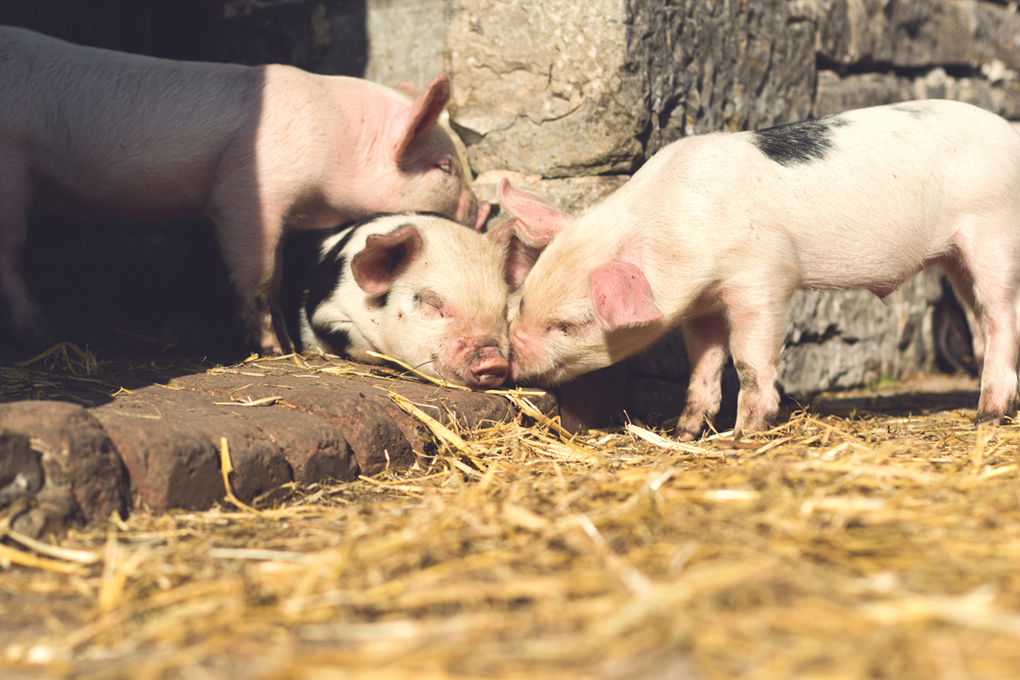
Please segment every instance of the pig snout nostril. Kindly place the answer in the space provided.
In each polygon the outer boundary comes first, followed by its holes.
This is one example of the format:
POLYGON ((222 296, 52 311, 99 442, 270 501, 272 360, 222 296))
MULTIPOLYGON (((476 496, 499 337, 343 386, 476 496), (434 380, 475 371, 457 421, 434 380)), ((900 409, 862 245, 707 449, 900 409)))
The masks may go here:
POLYGON ((510 364, 502 356, 490 356, 478 360, 469 367, 465 375, 466 381, 470 387, 491 388, 497 387, 503 384, 509 375, 510 371, 510 364))

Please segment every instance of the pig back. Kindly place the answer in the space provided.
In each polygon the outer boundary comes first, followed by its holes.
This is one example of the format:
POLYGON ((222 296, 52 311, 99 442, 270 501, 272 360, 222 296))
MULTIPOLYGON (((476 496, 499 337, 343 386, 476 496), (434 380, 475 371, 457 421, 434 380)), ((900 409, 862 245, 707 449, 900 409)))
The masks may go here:
POLYGON ((172 213, 201 212, 216 165, 230 144, 253 144, 259 113, 262 80, 261 69, 236 65, 173 61, 80 46, 16 28, 0 27, 0 87, 6 95, 0 100, 0 136, 16 147, 45 192, 87 202, 130 218, 136 210, 148 216, 162 208, 172 213))
POLYGON ((709 135, 675 155, 666 174, 679 178, 687 233, 713 233, 716 253, 725 248, 747 251, 748 258, 764 239, 792 244, 801 287, 893 289, 910 275, 953 250, 955 241, 980 228, 987 238, 998 231, 1020 232, 1020 138, 1002 118, 967 104, 945 101, 926 101, 858 110, 761 132, 709 135))

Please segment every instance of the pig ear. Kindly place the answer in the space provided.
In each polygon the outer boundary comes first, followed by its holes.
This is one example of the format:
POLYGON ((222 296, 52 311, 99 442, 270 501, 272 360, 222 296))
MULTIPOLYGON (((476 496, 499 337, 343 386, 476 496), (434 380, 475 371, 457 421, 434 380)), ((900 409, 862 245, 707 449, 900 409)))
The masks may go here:
POLYGON ((591 293, 596 315, 606 329, 610 330, 647 324, 662 319, 662 313, 654 305, 649 284, 642 271, 636 265, 618 260, 614 260, 597 270, 591 276, 591 293))
POLYGON ((442 113, 450 97, 450 83, 447 75, 439 75, 430 82, 425 91, 412 103, 406 124, 399 134, 394 149, 396 162, 400 166, 404 166, 414 160, 416 148, 422 144, 442 113))
POLYGON ((516 288, 520 287, 540 254, 546 247, 545 243, 537 244, 529 241, 521 234, 519 221, 515 218, 511 218, 502 222, 485 235, 496 243, 506 252, 505 269, 505 280, 511 287, 516 288))
POLYGON ((559 211, 543 198, 530 192, 514 189, 505 177, 500 179, 498 186, 498 193, 501 204, 513 215, 518 218, 522 232, 532 243, 548 243, 560 231, 572 222, 572 217, 559 211))
POLYGON ((363 291, 372 295, 380 295, 387 292, 396 278, 420 255, 423 243, 420 233, 412 225, 405 225, 387 234, 374 234, 367 237, 365 247, 351 259, 351 268, 354 280, 363 291))

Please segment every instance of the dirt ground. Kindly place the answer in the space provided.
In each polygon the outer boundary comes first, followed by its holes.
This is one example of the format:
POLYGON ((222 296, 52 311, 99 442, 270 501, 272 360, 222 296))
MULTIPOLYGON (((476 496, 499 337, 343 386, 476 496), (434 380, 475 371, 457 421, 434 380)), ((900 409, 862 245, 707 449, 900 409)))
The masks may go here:
POLYGON ((0 678, 587 678, 654 680, 744 678, 1016 678, 1020 672, 1020 427, 974 428, 975 381, 937 378, 871 391, 815 396, 770 432, 738 443, 723 435, 687 445, 670 442, 647 424, 571 437, 537 413, 500 427, 454 432, 421 418, 421 436, 436 442, 440 452, 417 467, 342 484, 287 488, 247 504, 229 502, 206 512, 133 513, 67 536, 58 546, 22 545, 35 564, 10 565, 12 547, 0 547, 0 678))

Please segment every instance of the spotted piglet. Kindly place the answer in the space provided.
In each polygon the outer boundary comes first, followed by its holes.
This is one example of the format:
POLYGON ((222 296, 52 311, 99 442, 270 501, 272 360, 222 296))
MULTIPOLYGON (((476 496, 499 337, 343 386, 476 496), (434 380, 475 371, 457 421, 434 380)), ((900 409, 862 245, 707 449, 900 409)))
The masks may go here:
POLYGON ((999 423, 1016 408, 1020 266, 1020 138, 1003 118, 966 104, 932 99, 864 109, 754 132, 716 133, 683 139, 662 149, 619 191, 575 220, 533 195, 500 182, 500 199, 534 245, 548 244, 525 280, 511 329, 512 377, 540 384, 558 383, 633 355, 679 324, 692 365, 686 407, 678 422, 679 437, 693 439, 720 408, 720 373, 731 352, 740 381, 735 437, 764 429, 778 412, 777 366, 787 328, 791 295, 797 289, 835 290, 868 289, 883 299, 914 273, 936 263, 945 267, 961 300, 974 311, 984 341, 978 420, 999 423))
POLYGON ((508 278, 522 252, 511 222, 485 235, 433 214, 414 213, 377 216, 342 230, 315 244, 315 257, 305 279, 299 311, 300 337, 304 345, 370 363, 380 362, 368 352, 381 353, 403 361, 425 374, 476 389, 499 387, 510 373, 507 310, 508 278))

